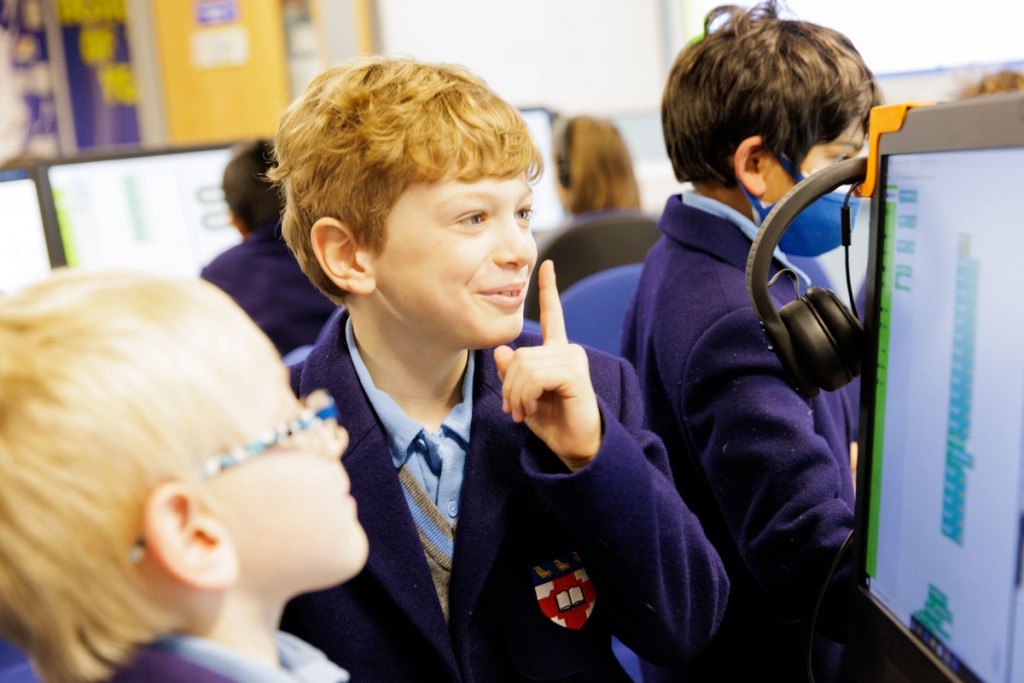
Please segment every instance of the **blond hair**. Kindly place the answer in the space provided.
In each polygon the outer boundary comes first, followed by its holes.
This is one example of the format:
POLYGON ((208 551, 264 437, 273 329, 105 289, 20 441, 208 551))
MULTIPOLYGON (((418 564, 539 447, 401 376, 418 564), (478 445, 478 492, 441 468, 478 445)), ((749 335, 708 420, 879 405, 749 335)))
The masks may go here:
POLYGON ((138 645, 180 628, 181 617, 160 608, 127 556, 140 533, 146 496, 160 482, 196 477, 197 463, 262 429, 239 399, 282 382, 284 370, 272 345, 231 300, 214 286, 195 280, 180 280, 126 272, 93 273, 66 271, 15 294, 0 298, 0 515, 0 635, 24 649, 45 681, 91 681, 106 678, 138 645))
POLYGON ((412 183, 435 182, 449 176, 469 182, 486 178, 511 178, 524 173, 529 181, 537 180, 542 170, 543 160, 519 112, 468 71, 459 66, 426 63, 406 58, 370 57, 351 60, 329 68, 314 78, 283 114, 275 141, 276 167, 267 174, 283 186, 285 201, 283 235, 312 283, 338 303, 345 293, 321 271, 311 244, 310 229, 319 218, 332 217, 347 224, 360 244, 378 252, 383 248, 385 219, 402 192, 412 183))

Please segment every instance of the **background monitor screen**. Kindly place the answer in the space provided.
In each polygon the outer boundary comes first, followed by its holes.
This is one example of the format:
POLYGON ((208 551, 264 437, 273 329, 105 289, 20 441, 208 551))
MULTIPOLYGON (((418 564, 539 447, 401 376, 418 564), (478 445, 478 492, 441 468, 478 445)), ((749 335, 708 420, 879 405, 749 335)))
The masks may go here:
POLYGON ((565 213, 556 191, 556 177, 553 155, 552 131, 553 127, 553 114, 550 110, 542 108, 525 108, 520 111, 540 150, 544 161, 544 173, 533 186, 533 216, 531 220, 531 229, 536 232, 550 229, 559 226, 565 219, 565 213))
POLYGON ((219 253, 240 241, 240 235, 230 224, 221 186, 224 169, 231 155, 231 145, 203 148, 174 149, 118 155, 60 160, 47 165, 45 171, 67 265, 82 268, 129 267, 171 274, 194 275, 219 253))
POLYGON ((864 602, 854 629, 877 629, 881 616, 891 621, 891 634, 855 634, 868 644, 858 653, 866 667, 858 680, 941 680, 1003 682, 1024 680, 1024 599, 1021 558, 1024 523, 1024 229, 1018 191, 1024 162, 1024 120, 1014 113, 1024 100, 1016 95, 994 122, 985 120, 986 105, 952 106, 945 112, 922 109, 916 128, 938 148, 883 155, 873 234, 874 252, 868 333, 874 359, 862 387, 862 408, 868 409, 860 441, 871 465, 859 488, 858 524, 863 541, 860 565, 864 602), (995 147, 940 149, 973 144, 964 128, 992 128, 995 147), (915 656, 900 656, 899 638, 921 651, 915 656))
POLYGON ((0 293, 8 293, 45 277, 50 273, 51 263, 47 245, 36 182, 28 169, 0 170, 0 206, 2 210, 0 217, 0 240, 3 246, 0 250, 0 293))

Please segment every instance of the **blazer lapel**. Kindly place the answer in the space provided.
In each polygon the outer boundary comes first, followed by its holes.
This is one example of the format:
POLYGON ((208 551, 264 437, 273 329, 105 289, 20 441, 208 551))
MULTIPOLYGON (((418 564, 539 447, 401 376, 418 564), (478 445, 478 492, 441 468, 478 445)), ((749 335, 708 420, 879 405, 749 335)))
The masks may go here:
POLYGON ((478 352, 474 382, 474 405, 469 450, 467 454, 453 564, 450 611, 453 632, 457 641, 462 628, 468 625, 470 615, 474 611, 498 551, 507 534, 507 505, 510 495, 521 480, 519 474, 519 454, 525 440, 526 428, 516 424, 502 411, 501 386, 490 351, 478 352))
POLYGON ((342 458, 352 485, 351 490, 358 503, 358 516, 368 536, 370 551, 365 571, 372 575, 454 671, 458 670, 451 642, 416 527, 410 513, 389 452, 384 431, 361 386, 343 337, 345 320, 343 315, 330 337, 315 349, 307 359, 299 385, 301 395, 321 387, 307 384, 317 378, 323 380, 338 405, 339 422, 349 433, 349 446, 342 458))

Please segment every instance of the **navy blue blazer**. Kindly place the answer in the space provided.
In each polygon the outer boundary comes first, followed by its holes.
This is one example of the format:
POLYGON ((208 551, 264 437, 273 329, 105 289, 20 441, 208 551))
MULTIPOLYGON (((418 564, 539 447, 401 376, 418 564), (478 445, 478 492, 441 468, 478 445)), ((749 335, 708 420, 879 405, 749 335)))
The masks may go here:
MULTIPOLYGON (((686 205, 677 196, 670 198, 659 224, 664 234, 648 254, 626 324, 623 354, 635 363, 648 406, 649 426, 665 440, 680 493, 699 517, 726 564, 732 586, 724 624, 691 680, 804 680, 809 613, 832 560, 853 525, 854 490, 849 465, 849 444, 855 434, 844 392, 824 392, 809 401, 795 391, 760 326, 745 288, 745 268, 751 243, 735 226, 723 219, 686 205)), ((818 625, 841 641, 845 633, 850 554, 833 579, 818 625)), ((819 680, 837 680, 840 648, 823 638, 815 655, 819 680)), ((784 276, 771 289, 777 307, 795 298, 792 279, 784 276)))
POLYGON ((201 277, 217 286, 229 294, 271 340, 281 355, 307 344, 313 344, 330 315, 336 310, 336 305, 314 286, 301 269, 296 259, 282 238, 275 224, 267 224, 252 233, 247 240, 228 249, 212 260, 201 272, 201 277))
POLYGON ((234 679, 222 675, 183 658, 173 653, 155 648, 142 648, 128 665, 118 671, 109 683, 236 683, 234 679))
MULTIPOLYGON (((589 352, 591 375, 599 398, 605 432, 600 452, 586 468, 572 475, 540 440, 502 411, 501 387, 491 350, 476 351, 473 413, 450 588, 450 624, 445 622, 420 541, 389 454, 384 430, 361 388, 344 340, 344 314, 301 366, 293 368, 293 387, 301 396, 323 386, 334 395, 351 442, 343 459, 370 543, 369 561, 363 573, 344 585, 297 598, 287 606, 281 627, 314 645, 351 673, 354 681, 460 681, 480 683, 520 680, 589 681, 629 681, 613 655, 609 639, 613 633, 637 652, 653 660, 686 664, 707 645, 722 616, 729 586, 719 557, 673 487, 663 446, 658 438, 642 429, 643 408, 634 371, 626 362, 599 352, 589 352), (578 631, 558 625, 542 613, 532 581, 533 568, 577 551, 596 591, 596 604, 587 622, 578 631)), ((539 344, 536 335, 523 335, 518 345, 539 344)))

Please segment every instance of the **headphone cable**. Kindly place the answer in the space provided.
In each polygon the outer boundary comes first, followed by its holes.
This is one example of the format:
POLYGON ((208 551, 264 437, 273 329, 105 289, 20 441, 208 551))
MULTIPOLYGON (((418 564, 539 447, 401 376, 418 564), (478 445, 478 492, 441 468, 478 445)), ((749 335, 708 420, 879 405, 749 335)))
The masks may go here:
MULTIPOLYGON (((818 617, 823 600, 829 584, 842 558, 850 544, 853 534, 852 528, 846 536, 836 554, 819 590, 812 613, 809 631, 807 655, 807 675, 809 683, 815 683, 812 665, 814 639, 818 617)), ((849 204, 851 196, 859 183, 851 184, 845 196, 844 202, 841 210, 841 240, 844 251, 846 285, 851 310, 855 318, 859 318, 852 286, 850 262, 850 247, 852 240, 852 229, 851 210, 849 204)))
POLYGON ((844 251, 846 286, 847 284, 848 296, 851 310, 855 318, 859 319, 855 298, 853 293, 851 276, 850 259, 850 247, 852 240, 852 229, 851 210, 849 204, 851 196, 858 184, 851 184, 850 188, 847 192, 845 198, 841 211, 841 238, 844 251))
POLYGON ((851 541, 853 534, 852 528, 846 536, 835 556, 826 574, 818 593, 811 617, 808 640, 807 659, 807 675, 809 683, 815 683, 812 667, 813 646, 817 619, 826 592, 832 577, 836 570, 851 541))

